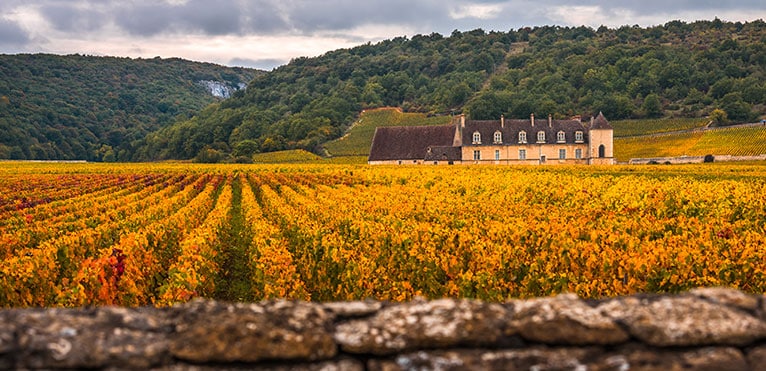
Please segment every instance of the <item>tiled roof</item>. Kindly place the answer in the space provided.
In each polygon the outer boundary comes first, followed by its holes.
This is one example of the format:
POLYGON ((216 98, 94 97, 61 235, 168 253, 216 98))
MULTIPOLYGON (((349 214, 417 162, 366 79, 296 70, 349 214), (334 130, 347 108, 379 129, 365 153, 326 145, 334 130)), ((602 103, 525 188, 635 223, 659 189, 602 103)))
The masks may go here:
POLYGON ((461 147, 453 146, 432 146, 427 148, 427 152, 425 158, 426 161, 460 161, 462 158, 462 154, 461 147))
POLYGON ((443 147, 447 147, 452 146, 455 135, 456 126, 452 125, 442 125, 440 126, 414 126, 392 127, 378 127, 375 132, 368 160, 373 161, 402 160, 425 160, 428 148, 443 147))
POLYGON ((502 134, 502 144, 509 145, 518 144, 519 134, 522 131, 526 132, 527 142, 531 144, 537 143, 537 133, 541 131, 545 132, 545 143, 550 144, 558 143, 557 138, 557 133, 562 130, 565 135, 565 143, 575 143, 575 132, 579 131, 583 132, 583 141, 588 142, 588 130, 579 120, 551 120, 550 125, 548 119, 535 119, 533 127, 531 120, 505 119, 502 125, 500 120, 486 121, 466 121, 465 127, 463 131, 462 143, 466 146, 473 145, 473 133, 479 132, 481 139, 481 145, 494 145, 494 133, 498 131, 502 134))
POLYGON ((594 120, 593 124, 590 129, 602 130, 609 129, 613 129, 613 128, 606 119, 604 115, 600 112, 599 114, 594 120))

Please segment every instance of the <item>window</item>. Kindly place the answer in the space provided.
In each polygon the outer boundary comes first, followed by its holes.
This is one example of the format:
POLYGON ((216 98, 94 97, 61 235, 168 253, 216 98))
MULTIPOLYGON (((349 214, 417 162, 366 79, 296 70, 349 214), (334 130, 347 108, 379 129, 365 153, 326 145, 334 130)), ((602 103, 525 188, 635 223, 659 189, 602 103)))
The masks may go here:
POLYGON ((583 131, 576 131, 575 134, 575 142, 576 142, 580 143, 584 141, 583 131))
POLYGON ((472 144, 481 144, 481 134, 478 132, 474 132, 473 135, 472 140, 472 144))
POLYGON ((560 130, 557 134, 557 142, 562 143, 564 143, 566 140, 565 132, 561 131, 560 130))
POLYGON ((575 149, 575 158, 577 159, 581 159, 582 157, 582 149, 575 149))
POLYGON ((602 143, 602 145, 600 145, 598 150, 600 159, 605 157, 605 147, 602 143))
POLYGON ((522 160, 526 160, 526 150, 524 149, 520 149, 519 152, 519 159, 522 160))
POLYGON ((500 160, 500 150, 495 150, 495 160, 500 160))
POLYGON ((537 134, 537 142, 540 143, 544 143, 545 141, 545 132, 543 131, 539 131, 537 134))
POLYGON ((502 143, 502 134, 500 131, 496 131, 494 134, 494 141, 492 141, 496 144, 498 144, 502 143))
POLYGON ((479 161, 477 160, 481 160, 481 152, 478 150, 474 150, 473 153, 473 159, 479 161))
POLYGON ((541 164, 545 164, 546 162, 546 157, 545 155, 541 155, 540 158, 540 160, 539 160, 541 164))
POLYGON ((518 136, 518 142, 524 144, 522 143, 527 143, 527 135, 525 131, 521 131, 518 136))
POLYGON ((559 159, 563 160, 566 159, 566 149, 559 149, 559 159))

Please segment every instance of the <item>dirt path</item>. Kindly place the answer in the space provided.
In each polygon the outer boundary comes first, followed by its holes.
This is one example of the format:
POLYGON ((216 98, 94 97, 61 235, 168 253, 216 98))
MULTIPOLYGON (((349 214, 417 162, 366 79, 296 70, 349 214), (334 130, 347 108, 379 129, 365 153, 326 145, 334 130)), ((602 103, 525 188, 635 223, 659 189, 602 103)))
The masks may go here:
POLYGON ((242 184, 237 176, 233 183, 232 207, 230 211, 230 223, 219 232, 224 245, 220 247, 221 256, 219 256, 220 274, 215 284, 214 299, 233 302, 247 302, 255 300, 252 286, 252 279, 250 269, 247 264, 248 260, 247 251, 251 237, 250 229, 246 225, 241 203, 242 197, 242 184))

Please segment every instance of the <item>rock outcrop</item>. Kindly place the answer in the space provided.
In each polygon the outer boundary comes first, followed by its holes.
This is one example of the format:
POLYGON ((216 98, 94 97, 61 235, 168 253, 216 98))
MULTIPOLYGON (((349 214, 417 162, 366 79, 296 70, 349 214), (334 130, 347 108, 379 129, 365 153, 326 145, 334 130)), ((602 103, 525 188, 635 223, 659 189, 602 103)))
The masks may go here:
POLYGON ((169 308, 8 309, 0 311, 0 369, 76 368, 197 370, 214 369, 341 370, 461 370, 468 369, 499 370, 532 369, 656 370, 695 369, 757 370, 766 368, 766 297, 723 288, 705 288, 678 295, 640 295, 599 300, 583 300, 572 295, 494 303, 462 299, 420 300, 404 303, 373 302, 315 303, 285 301, 239 304, 199 300, 169 308))

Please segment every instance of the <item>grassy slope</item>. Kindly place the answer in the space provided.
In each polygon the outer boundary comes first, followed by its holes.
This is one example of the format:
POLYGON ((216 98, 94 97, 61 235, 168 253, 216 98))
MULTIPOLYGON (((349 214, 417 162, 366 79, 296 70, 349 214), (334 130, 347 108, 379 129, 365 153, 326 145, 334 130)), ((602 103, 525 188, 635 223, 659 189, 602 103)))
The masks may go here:
POLYGON ((409 126, 432 125, 442 125, 450 123, 452 117, 446 116, 440 116, 428 117, 424 114, 416 113, 404 113, 400 110, 396 108, 380 108, 382 109, 368 110, 363 112, 360 117, 352 126, 342 138, 326 143, 325 147, 329 154, 334 157, 349 156, 362 156, 366 158, 368 156, 373 137, 376 127, 389 126, 409 126))
POLYGON ((610 122, 614 129, 614 137, 625 137, 641 135, 655 134, 699 128, 707 125, 709 119, 703 118, 674 118, 672 119, 652 119, 630 120, 623 120, 610 122))

